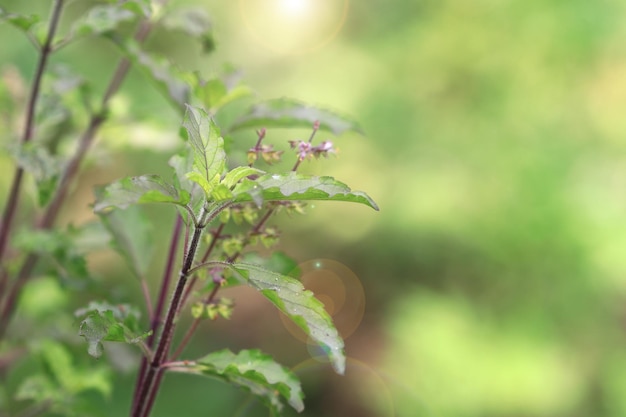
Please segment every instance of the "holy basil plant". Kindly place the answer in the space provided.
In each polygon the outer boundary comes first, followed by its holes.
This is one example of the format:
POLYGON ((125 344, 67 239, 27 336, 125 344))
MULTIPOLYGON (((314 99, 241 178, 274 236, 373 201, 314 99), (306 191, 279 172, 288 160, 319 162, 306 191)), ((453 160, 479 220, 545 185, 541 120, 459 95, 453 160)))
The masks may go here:
POLYGON ((165 372, 185 373, 216 379, 251 392, 277 416, 286 403, 298 412, 304 409, 302 388, 295 374, 258 349, 213 351, 192 359, 182 357, 201 320, 232 317, 235 302, 219 295, 224 287, 249 286, 295 323, 323 352, 336 372, 342 374, 347 366, 343 342, 323 304, 292 273, 297 263, 281 252, 273 250, 281 235, 277 227, 267 223, 278 212, 303 213, 307 202, 328 201, 356 203, 379 210, 372 198, 332 177, 307 175, 298 171, 303 160, 325 157, 336 152, 332 140, 316 141, 318 130, 340 135, 347 131, 362 132, 357 123, 342 114, 287 98, 257 101, 251 88, 242 83, 234 70, 207 78, 198 72, 184 73, 165 56, 142 46, 153 30, 195 38, 204 54, 215 48, 211 23, 205 11, 195 8, 176 10, 165 0, 120 0, 84 1, 72 11, 75 20, 59 26, 67 1, 53 0, 48 21, 35 14, 17 13, 0 8, 0 21, 28 37, 38 57, 28 98, 19 95, 23 80, 0 90, 0 129, 16 140, 1 146, 14 163, 14 174, 2 213, 0 237, 0 378, 14 366, 17 374, 8 384, 0 383, 0 415, 34 415, 45 414, 73 416, 103 415, 88 393, 99 392, 106 398, 113 392, 112 369, 94 358, 106 357, 111 342, 132 345, 141 355, 130 410, 131 417, 149 417, 165 372), (167 175, 146 174, 122 178, 107 185, 95 187, 94 220, 82 225, 57 225, 58 218, 82 170, 83 163, 104 125, 127 129, 129 116, 118 119, 111 103, 134 65, 182 118, 178 152, 168 157, 167 175), (86 258, 91 251, 109 247, 119 253, 137 280, 124 281, 141 289, 145 304, 142 309, 113 296, 110 301, 95 300, 74 312, 75 328, 67 312, 77 302, 70 297, 74 290, 87 292, 97 285, 86 258), (121 56, 100 98, 88 74, 80 74, 69 64, 50 65, 50 57, 68 45, 95 39, 110 42, 121 56), (144 211, 145 204, 170 205, 174 224, 160 281, 153 301, 147 275, 156 261, 152 225, 144 211), (293 140, 284 146, 294 151, 290 159, 266 139, 267 129, 307 129, 311 132, 307 140, 293 140), (233 145, 232 135, 252 134, 254 140, 242 150, 233 145), (80 355, 72 351, 76 334, 83 338, 80 355), (181 331, 184 315, 193 319, 185 332, 181 331), (267 259, 255 253, 256 246, 266 247, 267 259), (221 126, 224 136, 215 120, 229 120, 221 126), (31 190, 30 200, 19 197, 31 190), (228 117, 219 117, 228 108, 228 117))
POLYGON ((112 236, 133 270, 143 270, 141 258, 132 254, 141 252, 140 234, 115 226, 120 211, 136 205, 151 203, 168 204, 178 209, 188 228, 188 241, 184 258, 162 327, 142 330, 128 324, 128 315, 98 306, 80 313, 86 316, 81 324, 81 333, 89 344, 89 353, 95 356, 102 355, 102 341, 115 341, 143 345, 145 365, 139 377, 133 415, 146 415, 147 400, 159 388, 160 375, 167 370, 171 370, 215 377, 248 390, 261 398, 274 413, 279 413, 283 400, 299 411, 303 409, 302 394, 296 375, 256 350, 234 353, 227 351, 215 352, 194 360, 179 361, 169 354, 178 316, 184 313, 190 290, 201 272, 211 280, 211 291, 193 314, 198 319, 204 314, 202 306, 216 314, 230 315, 229 306, 215 306, 218 290, 225 285, 248 285, 256 290, 298 326, 324 350, 336 372, 342 374, 345 369, 344 344, 322 303, 296 279, 283 273, 266 269, 263 264, 239 261, 245 247, 267 234, 266 220, 278 209, 296 207, 306 201, 323 200, 359 203, 377 209, 376 203, 365 193, 351 190, 346 184, 327 176, 322 177, 300 174, 294 169, 287 172, 270 173, 250 165, 229 168, 223 140, 216 122, 201 108, 187 105, 180 135, 186 143, 185 150, 172 160, 172 179, 166 179, 154 174, 123 178, 106 186, 97 188, 94 209, 112 232, 112 236), (246 212, 250 220, 247 233, 241 240, 237 251, 216 250, 215 242, 225 237, 224 230, 234 218, 230 213, 235 211, 246 212), (211 242, 203 249, 201 236, 210 229, 211 242), (149 343, 143 342, 151 331, 160 333, 149 343))

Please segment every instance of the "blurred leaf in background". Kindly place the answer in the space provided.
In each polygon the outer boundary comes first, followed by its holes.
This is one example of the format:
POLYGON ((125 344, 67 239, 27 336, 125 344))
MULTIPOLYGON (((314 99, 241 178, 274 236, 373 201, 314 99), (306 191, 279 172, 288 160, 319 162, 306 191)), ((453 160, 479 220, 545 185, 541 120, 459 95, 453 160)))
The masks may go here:
MULTIPOLYGON (((283 245, 298 259, 322 258, 339 259, 357 273, 366 291, 366 312, 360 328, 345 341, 347 354, 370 365, 387 385, 398 416, 431 415, 446 417, 561 417, 565 415, 622 416, 626 413, 626 364, 624 322, 626 295, 626 118, 626 54, 624 50, 626 3, 615 1, 553 0, 507 1, 360 0, 351 2, 343 20, 343 5, 318 2, 324 11, 309 9, 307 17, 327 32, 289 38, 290 31, 311 27, 273 21, 271 36, 290 41, 274 50, 259 41, 250 9, 205 0, 219 47, 211 58, 200 58, 201 44, 173 51, 181 68, 220 73, 219 62, 228 61, 243 69, 244 77, 267 98, 293 96, 310 103, 324 103, 354 116, 367 135, 343 134, 336 142, 341 160, 303 163, 304 170, 319 170, 346 181, 357 189, 367 189, 382 208, 375 220, 368 211, 328 204, 323 211, 310 206, 307 219, 283 219, 294 232, 283 237, 283 245), (333 37, 318 49, 310 47, 314 42, 333 37), (331 223, 344 226, 330 229, 319 226, 331 223)), ((302 385, 307 395, 305 415, 386 416, 389 409, 377 407, 375 399, 388 394, 367 389, 364 395, 346 395, 349 385, 324 377, 302 385)), ((143 81, 127 85, 140 99, 121 98, 112 111, 159 116, 133 138, 135 142, 154 131, 154 124, 176 126, 176 119, 143 81)), ((93 170, 100 184, 120 175, 145 171, 145 165, 157 166, 160 145, 145 140, 148 150, 127 154, 113 144, 108 151, 117 173, 93 170)), ((218 329, 243 347, 260 338, 263 350, 298 363, 308 353, 292 348, 288 331, 263 338, 263 327, 244 333, 218 329)), ((3 63, 13 61, 25 79, 32 72, 28 42, 15 41, 0 50, 4 80, 11 78, 3 63)), ((86 72, 104 73, 114 47, 104 47, 99 62, 81 62, 82 46, 64 52, 86 72)), ((179 395, 207 395, 215 386, 186 386, 176 378, 165 389, 179 395)), ((242 159, 255 139, 233 131, 229 145, 241 149, 242 159)), ((0 87, 0 101, 19 100, 19 81, 0 87)), ((268 136, 277 147, 288 139, 305 139, 302 133, 269 131, 268 136)), ((227 400, 242 400, 217 391, 211 410, 232 410, 227 400)), ((176 42, 159 33, 148 47, 168 51, 176 42)), ((113 143, 130 130, 107 128, 102 142, 113 143)), ((254 317, 236 309, 232 320, 251 329, 254 317)), ((1 0, 0 5, 19 11, 19 1, 1 0)), ((103 273, 115 274, 102 259, 95 263, 103 273)), ((0 26, 2 39, 15 34, 0 26)), ((0 181, 0 192, 8 187, 7 179, 0 181)), ((163 413, 174 412, 164 403, 163 413)))

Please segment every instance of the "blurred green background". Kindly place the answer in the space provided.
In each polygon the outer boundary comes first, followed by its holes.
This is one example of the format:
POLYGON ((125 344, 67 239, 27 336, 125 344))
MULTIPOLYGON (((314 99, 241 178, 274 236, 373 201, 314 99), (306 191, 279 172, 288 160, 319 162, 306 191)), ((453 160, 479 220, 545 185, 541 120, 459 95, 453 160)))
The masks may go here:
MULTIPOLYGON (((226 62, 237 66, 262 98, 294 97, 354 115, 367 135, 348 134, 335 140, 341 151, 338 158, 305 164, 308 172, 327 173, 371 195, 381 206, 380 214, 363 207, 327 203, 314 206, 306 217, 276 219, 284 231, 281 247, 305 265, 319 260, 331 283, 322 293, 341 321, 342 307, 356 309, 345 320, 348 366, 345 378, 333 375, 328 365, 311 358, 316 353, 291 334, 274 311, 248 291, 235 294, 238 306, 231 321, 206 325, 190 350, 190 357, 213 348, 260 347, 294 369, 303 377, 307 408, 303 417, 433 416, 442 417, 616 417, 626 415, 626 48, 626 2, 607 0, 391 0, 284 2, 281 10, 273 0, 227 2, 190 0, 179 4, 202 4, 214 20, 217 52, 205 58, 196 44, 155 33, 148 47, 171 54, 177 67, 213 74, 226 62)), ((139 119, 142 124, 106 127, 63 218, 79 224, 90 219, 91 186, 124 175, 163 171, 178 130, 178 117, 139 74, 134 72, 113 107, 117 116, 139 119)), ((216 383, 175 375, 168 377, 154 415, 264 416, 266 412, 242 393, 216 383)), ((115 64, 116 50, 104 41, 90 41, 67 48, 55 59, 72 62, 82 74, 104 87, 115 64)), ((15 30, 0 26, 2 70, 16 68, 28 81, 34 64, 34 52, 15 30)), ((128 274, 115 255, 103 252, 89 261, 106 287, 123 301, 140 293, 128 284, 128 274)), ((120 375, 111 402, 103 402, 104 415, 125 415, 134 373, 120 375)), ((172 212, 154 208, 156 240, 163 242, 155 259, 155 282, 172 222, 172 212)), ((47 9, 47 2, 0 1, 8 10, 47 9)), ((268 139, 285 149, 284 140, 306 137, 309 133, 269 131, 268 139)), ((237 134, 234 144, 244 150, 255 144, 253 132, 237 134)), ((10 163, 2 161, 0 188, 4 196, 10 180, 10 163)), ((111 354, 122 364, 129 352, 110 347, 111 354)), ((68 14, 80 12, 80 2, 74 2, 68 14)))

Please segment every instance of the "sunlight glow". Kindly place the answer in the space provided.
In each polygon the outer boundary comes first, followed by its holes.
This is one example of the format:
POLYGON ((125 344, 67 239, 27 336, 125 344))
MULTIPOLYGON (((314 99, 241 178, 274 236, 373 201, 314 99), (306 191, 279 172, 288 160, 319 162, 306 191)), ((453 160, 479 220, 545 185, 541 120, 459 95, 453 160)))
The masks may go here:
POLYGON ((257 42, 266 48, 280 54, 303 54, 320 48, 332 41, 340 31, 345 21, 349 7, 349 0, 239 0, 240 11, 245 25, 257 42))
POLYGON ((281 11, 292 16, 302 16, 306 14, 306 12, 310 10, 311 6, 311 0, 281 0, 280 5, 281 11))

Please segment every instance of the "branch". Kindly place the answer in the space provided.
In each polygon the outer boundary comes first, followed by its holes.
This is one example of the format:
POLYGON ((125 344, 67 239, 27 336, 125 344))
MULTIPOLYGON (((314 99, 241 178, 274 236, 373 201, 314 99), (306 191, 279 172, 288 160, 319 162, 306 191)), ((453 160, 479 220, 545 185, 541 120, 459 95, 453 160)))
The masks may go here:
MULTIPOLYGON (((151 348, 153 348, 156 335, 163 318, 162 319, 167 292, 170 286, 172 273, 174 268, 176 254, 181 232, 183 222, 180 214, 178 214, 176 220, 170 243, 166 265, 164 270, 155 310, 153 315, 151 315, 151 326, 152 332, 147 341, 147 345, 151 348)), ((142 357, 141 363, 136 380, 132 406, 135 407, 138 400, 139 395, 149 361, 146 357, 142 357)))
MULTIPOLYGON (((62 175, 54 195, 43 216, 36 226, 41 229, 48 229, 52 227, 58 215, 69 190, 69 186, 78 172, 83 159, 93 142, 99 128, 105 120, 105 110, 112 96, 118 91, 130 68, 130 60, 122 58, 111 80, 101 103, 102 111, 92 115, 87 128, 81 137, 76 152, 69 161, 62 175)), ((16 280, 8 291, 0 316, 0 340, 3 338, 14 312, 17 299, 22 288, 31 275, 40 257, 34 253, 29 253, 20 270, 16 280)), ((18 168, 3 220, 0 232, 0 261, 3 254, 17 203, 19 189, 23 174, 23 170, 18 168)), ((142 42, 150 32, 151 26, 148 21, 143 21, 135 36, 137 42, 142 42)), ((42 57, 49 55, 52 40, 48 39, 42 50, 42 57)), ((31 140, 33 120, 28 125, 31 130, 25 130, 24 142, 31 140)), ((50 31, 53 35, 58 21, 59 15, 54 13, 50 31)), ((58 9, 64 0, 56 0, 55 5, 58 9)), ((0 284, 5 285, 4 275, 0 275, 0 284)), ((39 82, 34 85, 33 91, 39 91, 39 82)), ((31 117, 34 119, 34 103, 31 117)), ((39 93, 31 95, 36 99, 39 93)))
POLYGON ((137 400, 133 407, 132 412, 132 417, 141 417, 149 415, 152 404, 151 398, 155 396, 160 384, 162 372, 160 368, 161 364, 164 363, 170 347, 175 328, 175 320, 182 299, 183 293, 198 247, 201 235, 206 224, 212 213, 209 212, 203 207, 198 224, 194 229, 185 260, 181 269, 179 279, 169 304, 162 332, 153 358, 147 371, 145 376, 141 382, 141 386, 137 400))
MULTIPOLYGON (((40 53, 39 62, 38 62, 27 106, 23 135, 21 139, 21 143, 27 143, 32 139, 34 130, 34 123, 37 103, 40 95, 41 83, 47 64, 50 55, 52 50, 51 46, 58 26, 63 6, 63 0, 55 0, 52 11, 48 33, 40 53)), ((14 222, 14 218, 19 198, 19 194, 24 173, 23 168, 17 166, 13 181, 5 208, 0 226, 0 264, 4 256, 10 231, 14 222)))

